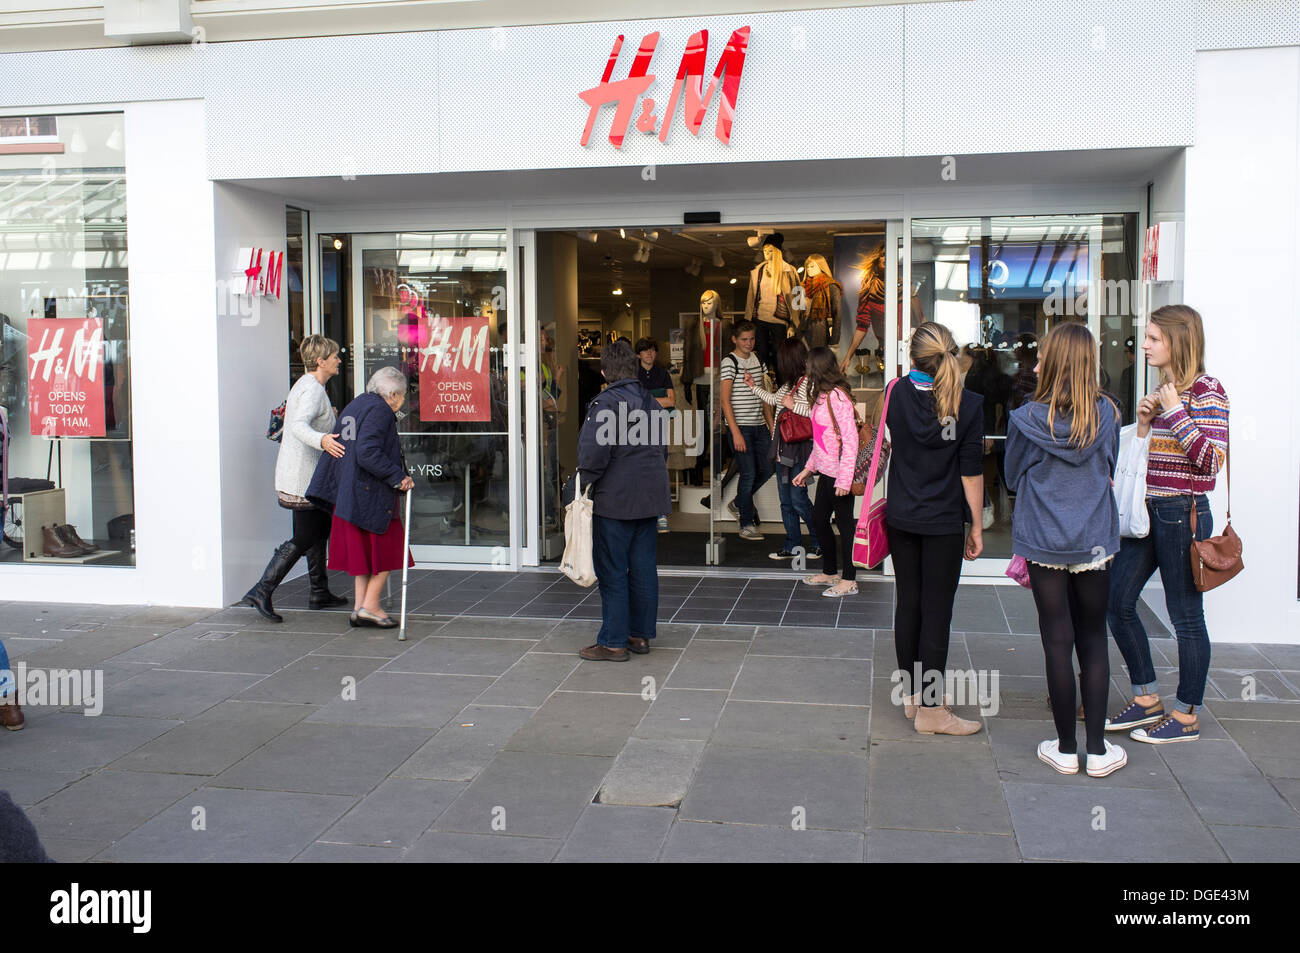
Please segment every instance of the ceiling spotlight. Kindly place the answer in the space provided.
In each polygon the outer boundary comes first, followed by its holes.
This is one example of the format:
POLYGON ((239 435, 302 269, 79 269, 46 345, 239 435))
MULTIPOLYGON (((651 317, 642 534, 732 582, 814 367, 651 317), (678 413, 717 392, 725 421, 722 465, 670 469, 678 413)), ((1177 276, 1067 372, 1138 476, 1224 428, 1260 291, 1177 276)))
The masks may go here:
POLYGON ((646 238, 650 241, 653 242, 657 241, 659 237, 659 233, 656 229, 648 232, 644 233, 646 238))
POLYGON ((721 250, 714 248, 712 254, 712 263, 714 268, 723 268, 725 264, 725 261, 721 250))
POLYGON ((619 233, 621 239, 626 239, 626 229, 621 227, 620 226, 619 233))
POLYGON ((341 239, 336 238, 333 243, 335 250, 341 250, 343 246, 343 243, 341 239))
POLYGON ((612 289, 612 294, 615 296, 621 296, 623 293, 621 286, 617 285, 612 289))
POLYGON ((587 232, 580 232, 579 236, 592 243, 597 243, 598 239, 598 233, 595 231, 591 231, 587 232))
POLYGON ((758 228, 754 236, 749 236, 746 240, 749 247, 756 249, 760 247, 763 239, 766 235, 773 234, 774 230, 770 228, 758 228))
POLYGON ((729 282, 732 286, 736 284, 738 279, 736 277, 732 277, 729 282))

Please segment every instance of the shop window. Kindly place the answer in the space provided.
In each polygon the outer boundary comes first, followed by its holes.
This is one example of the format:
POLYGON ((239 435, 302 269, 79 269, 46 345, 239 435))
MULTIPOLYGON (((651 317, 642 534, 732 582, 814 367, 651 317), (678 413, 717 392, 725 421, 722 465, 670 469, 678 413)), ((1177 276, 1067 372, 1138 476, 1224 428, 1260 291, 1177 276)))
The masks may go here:
POLYGON ((926 315, 949 328, 962 352, 960 358, 966 387, 984 396, 985 476, 984 540, 986 557, 1009 557, 1013 495, 1005 484, 1004 447, 1008 414, 1034 394, 1038 343, 1054 324, 1066 321, 1086 323, 1099 344, 1099 385, 1116 399, 1126 424, 1135 420, 1135 321, 1141 294, 1135 268, 1136 213, 1035 216, 1006 216, 912 220, 912 285, 919 303, 912 324, 926 315))
POLYGON ((125 170, 121 113, 8 120, 0 132, 9 133, 23 122, 29 134, 55 133, 65 149, 33 163, 31 155, 0 154, 0 414, 6 429, 3 464, 9 485, 0 562, 105 566, 134 565, 134 533, 125 170))
POLYGON ((59 140, 57 118, 53 116, 35 116, 33 117, 0 117, 0 144, 19 143, 36 141, 55 142, 59 140))

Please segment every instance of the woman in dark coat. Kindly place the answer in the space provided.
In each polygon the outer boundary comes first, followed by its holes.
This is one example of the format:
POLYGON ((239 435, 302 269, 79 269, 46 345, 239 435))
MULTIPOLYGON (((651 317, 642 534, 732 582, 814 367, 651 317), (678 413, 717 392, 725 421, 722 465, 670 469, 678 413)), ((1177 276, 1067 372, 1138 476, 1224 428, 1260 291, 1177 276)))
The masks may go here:
POLYGON ((414 482, 406 473, 397 431, 396 414, 406 399, 407 379, 398 369, 384 366, 374 373, 367 385, 367 392, 346 405, 339 419, 340 440, 348 451, 340 458, 322 454, 305 496, 315 504, 333 513, 328 569, 345 571, 355 577, 355 599, 352 625, 391 628, 398 625, 383 609, 379 598, 390 571, 414 564, 409 552, 403 553, 404 530, 398 515, 399 493, 411 490, 414 482))

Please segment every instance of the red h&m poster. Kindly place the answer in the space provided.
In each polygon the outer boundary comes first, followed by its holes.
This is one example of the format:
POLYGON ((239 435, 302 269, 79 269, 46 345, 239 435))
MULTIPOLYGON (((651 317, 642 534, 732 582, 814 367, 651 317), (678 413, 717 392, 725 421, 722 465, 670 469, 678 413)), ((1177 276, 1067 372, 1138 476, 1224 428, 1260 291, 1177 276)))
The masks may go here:
POLYGON ((428 317, 429 336, 427 345, 420 349, 420 414, 422 421, 491 421, 491 416, 488 318, 473 316, 450 318, 435 315, 428 317))
POLYGON ((29 372, 28 386, 31 434, 48 437, 105 437, 105 404, 103 374, 103 326, 100 318, 30 320, 27 325, 29 372))

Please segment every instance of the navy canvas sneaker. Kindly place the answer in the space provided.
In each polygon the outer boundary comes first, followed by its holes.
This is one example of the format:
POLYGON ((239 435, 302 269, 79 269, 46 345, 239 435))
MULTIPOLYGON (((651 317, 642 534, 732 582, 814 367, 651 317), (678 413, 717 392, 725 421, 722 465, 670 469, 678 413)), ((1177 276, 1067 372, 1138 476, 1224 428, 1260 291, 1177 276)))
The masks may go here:
POLYGON ((1171 715, 1154 728, 1149 730, 1142 728, 1136 729, 1130 733, 1130 738, 1136 741, 1152 744, 1161 744, 1194 741, 1199 738, 1199 728, 1197 723, 1190 725, 1184 725, 1171 715))
POLYGON ((1166 717, 1162 702, 1158 699, 1153 705, 1142 705, 1135 701, 1131 703, 1121 712, 1113 718, 1107 718, 1105 724, 1105 731, 1114 731, 1129 730, 1159 722, 1166 717))

